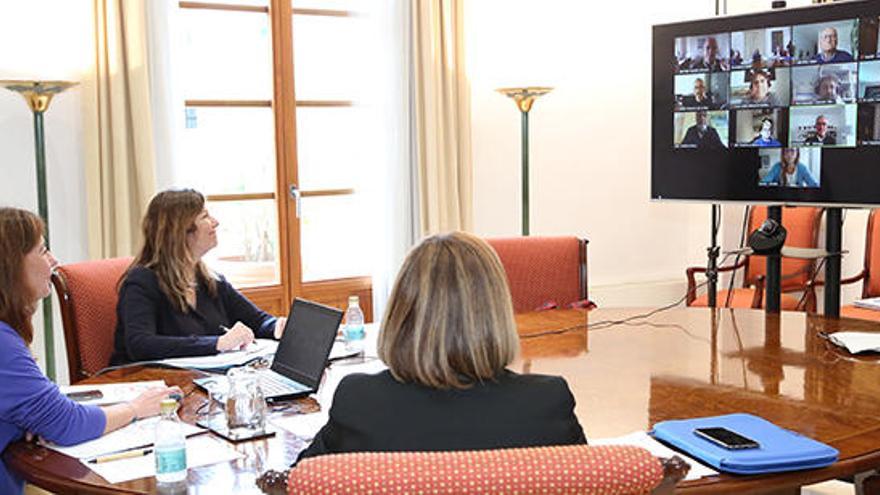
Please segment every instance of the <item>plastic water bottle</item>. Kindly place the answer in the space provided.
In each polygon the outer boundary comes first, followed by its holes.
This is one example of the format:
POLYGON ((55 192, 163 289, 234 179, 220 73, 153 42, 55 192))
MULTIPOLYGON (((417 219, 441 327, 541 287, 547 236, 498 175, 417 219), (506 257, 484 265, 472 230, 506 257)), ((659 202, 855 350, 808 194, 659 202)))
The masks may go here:
POLYGON ((365 333, 363 312, 359 306, 359 296, 350 296, 348 308, 345 313, 345 324, 343 330, 343 336, 346 343, 346 349, 350 351, 362 351, 364 346, 365 333))
POLYGON ((156 426, 156 432, 154 450, 156 465, 156 478, 159 483, 177 483, 186 479, 187 475, 186 440, 177 412, 178 405, 176 400, 168 398, 162 400, 160 404, 161 416, 156 426))

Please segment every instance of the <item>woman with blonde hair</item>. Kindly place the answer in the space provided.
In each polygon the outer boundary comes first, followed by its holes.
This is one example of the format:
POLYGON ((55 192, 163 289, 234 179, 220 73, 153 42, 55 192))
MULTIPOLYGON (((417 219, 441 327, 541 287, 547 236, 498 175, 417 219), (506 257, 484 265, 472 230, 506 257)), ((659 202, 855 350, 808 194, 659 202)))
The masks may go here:
MULTIPOLYGON (((39 369, 29 349, 34 336, 31 320, 39 301, 50 294, 50 275, 57 262, 43 242, 44 225, 39 217, 27 211, 13 208, 0 208, 0 349, 0 382, 4 383, 0 390, 0 454, 11 443, 21 439, 27 433, 34 434, 61 445, 71 445, 90 440, 128 424, 137 419, 151 416, 159 413, 159 400, 180 389, 161 387, 152 388, 131 401, 106 407, 84 406, 76 403, 60 393, 56 385, 46 378, 39 369)), ((19 494, 23 492, 23 481, 7 469, 5 463, 0 463, 0 494, 19 494)))
POLYGON ((144 245, 120 283, 114 353, 110 363, 116 365, 131 362, 187 356, 209 355, 224 351, 237 349, 259 338, 280 338, 286 318, 275 318, 257 308, 221 276, 209 271, 201 258, 217 245, 216 227, 220 224, 206 210, 204 195, 191 189, 161 191, 151 201, 142 225, 144 245))
POLYGON ((587 443, 584 433, 574 413, 574 399, 562 377, 518 374, 506 369, 515 357, 519 345, 506 276, 497 256, 488 244, 472 235, 457 232, 428 238, 411 251, 404 262, 389 299, 378 341, 379 356, 389 369, 375 375, 357 374, 344 377, 336 390, 327 423, 299 459, 329 453, 365 451, 443 451, 587 443))

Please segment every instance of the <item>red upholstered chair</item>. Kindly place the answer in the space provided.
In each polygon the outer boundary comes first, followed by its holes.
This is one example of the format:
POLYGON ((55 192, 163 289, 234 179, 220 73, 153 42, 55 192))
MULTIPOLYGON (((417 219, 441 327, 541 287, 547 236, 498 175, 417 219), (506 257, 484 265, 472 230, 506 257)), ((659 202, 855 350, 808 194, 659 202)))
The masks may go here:
MULTIPOLYGON (((563 446, 444 452, 382 452, 335 454, 305 459, 289 472, 286 491, 290 494, 307 495, 348 493, 465 494, 487 493, 500 494, 568 494, 573 493, 646 494, 662 485, 668 491, 689 469, 679 458, 668 464, 643 449, 631 446, 601 446, 573 445, 563 446)), ((257 484, 267 492, 274 493, 266 486, 264 474, 257 484)))
POLYGON ((55 289, 60 301, 67 353, 70 383, 74 383, 90 376, 108 365, 113 351, 116 322, 116 308, 118 297, 117 287, 120 279, 132 262, 132 258, 116 258, 70 264, 58 267, 52 278, 55 289))
POLYGON ((553 307, 565 307, 571 305, 578 307, 586 307, 590 304, 588 300, 587 269, 586 254, 588 241, 573 236, 559 237, 534 237, 501 238, 486 239, 498 255, 507 275, 515 312, 520 313, 553 307))
MULTIPOLYGON (((870 212, 867 227, 864 266, 862 270, 854 276, 841 280, 841 286, 859 281, 863 282, 861 298, 880 297, 880 209, 875 209, 870 212)), ((843 305, 840 309, 840 316, 861 319, 880 321, 880 311, 862 308, 851 305, 843 305)), ((811 287, 810 298, 815 301, 815 291, 811 287)), ((817 280, 812 286, 820 286, 825 283, 817 280)))
MULTIPOLYGON (((760 309, 765 305, 764 281, 766 274, 766 257, 757 255, 747 256, 737 264, 719 268, 719 272, 726 272, 745 267, 743 288, 734 288, 729 307, 750 308, 760 309)), ((782 224, 788 230, 785 245, 789 247, 814 248, 818 247, 818 239, 823 209, 811 207, 783 207, 782 224)), ((783 258, 781 269, 782 276, 781 287, 781 310, 814 310, 807 303, 799 306, 800 298, 785 293, 804 291, 815 267, 814 260, 783 258)), ((695 273, 706 273, 706 267, 692 267, 687 269, 688 288, 686 301, 688 306, 704 307, 708 305, 708 294, 697 296, 695 273)), ((748 232, 752 232, 760 226, 767 217, 767 208, 763 206, 755 206, 749 211, 748 232)), ((718 306, 724 306, 727 299, 727 290, 719 290, 717 294, 718 306)), ((810 298, 804 298, 805 302, 810 298)))

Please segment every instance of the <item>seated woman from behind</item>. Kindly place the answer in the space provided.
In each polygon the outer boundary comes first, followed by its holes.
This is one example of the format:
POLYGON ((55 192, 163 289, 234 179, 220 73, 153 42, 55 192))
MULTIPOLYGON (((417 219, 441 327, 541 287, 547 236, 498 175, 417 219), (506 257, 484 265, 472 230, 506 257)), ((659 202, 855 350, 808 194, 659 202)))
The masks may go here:
POLYGON ((472 235, 459 232, 427 238, 407 256, 391 293, 378 341, 379 356, 390 369, 374 375, 354 374, 343 379, 336 390, 328 422, 298 459, 329 453, 368 451, 443 451, 587 443, 585 435, 574 413, 574 399, 562 377, 517 374, 505 368, 514 360, 519 345, 508 286, 501 263, 490 246, 472 235))
MULTIPOLYGON (((94 439, 128 424, 137 419, 157 415, 160 401, 172 392, 181 393, 177 388, 156 387, 146 391, 132 401, 105 407, 86 406, 75 403, 60 392, 56 385, 42 374, 29 350, 34 335, 31 320, 39 301, 50 294, 50 275, 57 263, 43 241, 44 226, 40 218, 30 212, 13 208, 0 208, 0 350, 0 420, 0 455, 11 442, 19 441, 28 432, 61 445, 71 445, 94 439)), ((7 469, 5 463, 0 463, 0 494, 21 494, 24 489, 23 481, 7 469)))
POLYGON ((176 357, 209 355, 224 351, 237 349, 252 342, 256 338, 280 338, 286 318, 276 318, 258 309, 221 276, 210 272, 202 261, 202 257, 217 245, 216 227, 220 224, 206 211, 204 195, 192 189, 162 191, 152 199, 142 225, 144 244, 120 284, 114 352, 110 363, 116 365, 131 362, 176 357))

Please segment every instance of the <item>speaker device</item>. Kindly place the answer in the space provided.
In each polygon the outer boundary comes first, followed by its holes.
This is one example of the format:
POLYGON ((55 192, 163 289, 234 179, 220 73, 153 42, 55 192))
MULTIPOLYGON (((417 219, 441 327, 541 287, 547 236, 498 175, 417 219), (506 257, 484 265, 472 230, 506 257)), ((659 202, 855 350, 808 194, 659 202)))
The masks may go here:
POLYGON ((779 253, 786 239, 787 233, 786 229, 779 223, 773 219, 767 218, 760 227, 750 234, 748 240, 748 244, 755 254, 775 254, 779 253))

